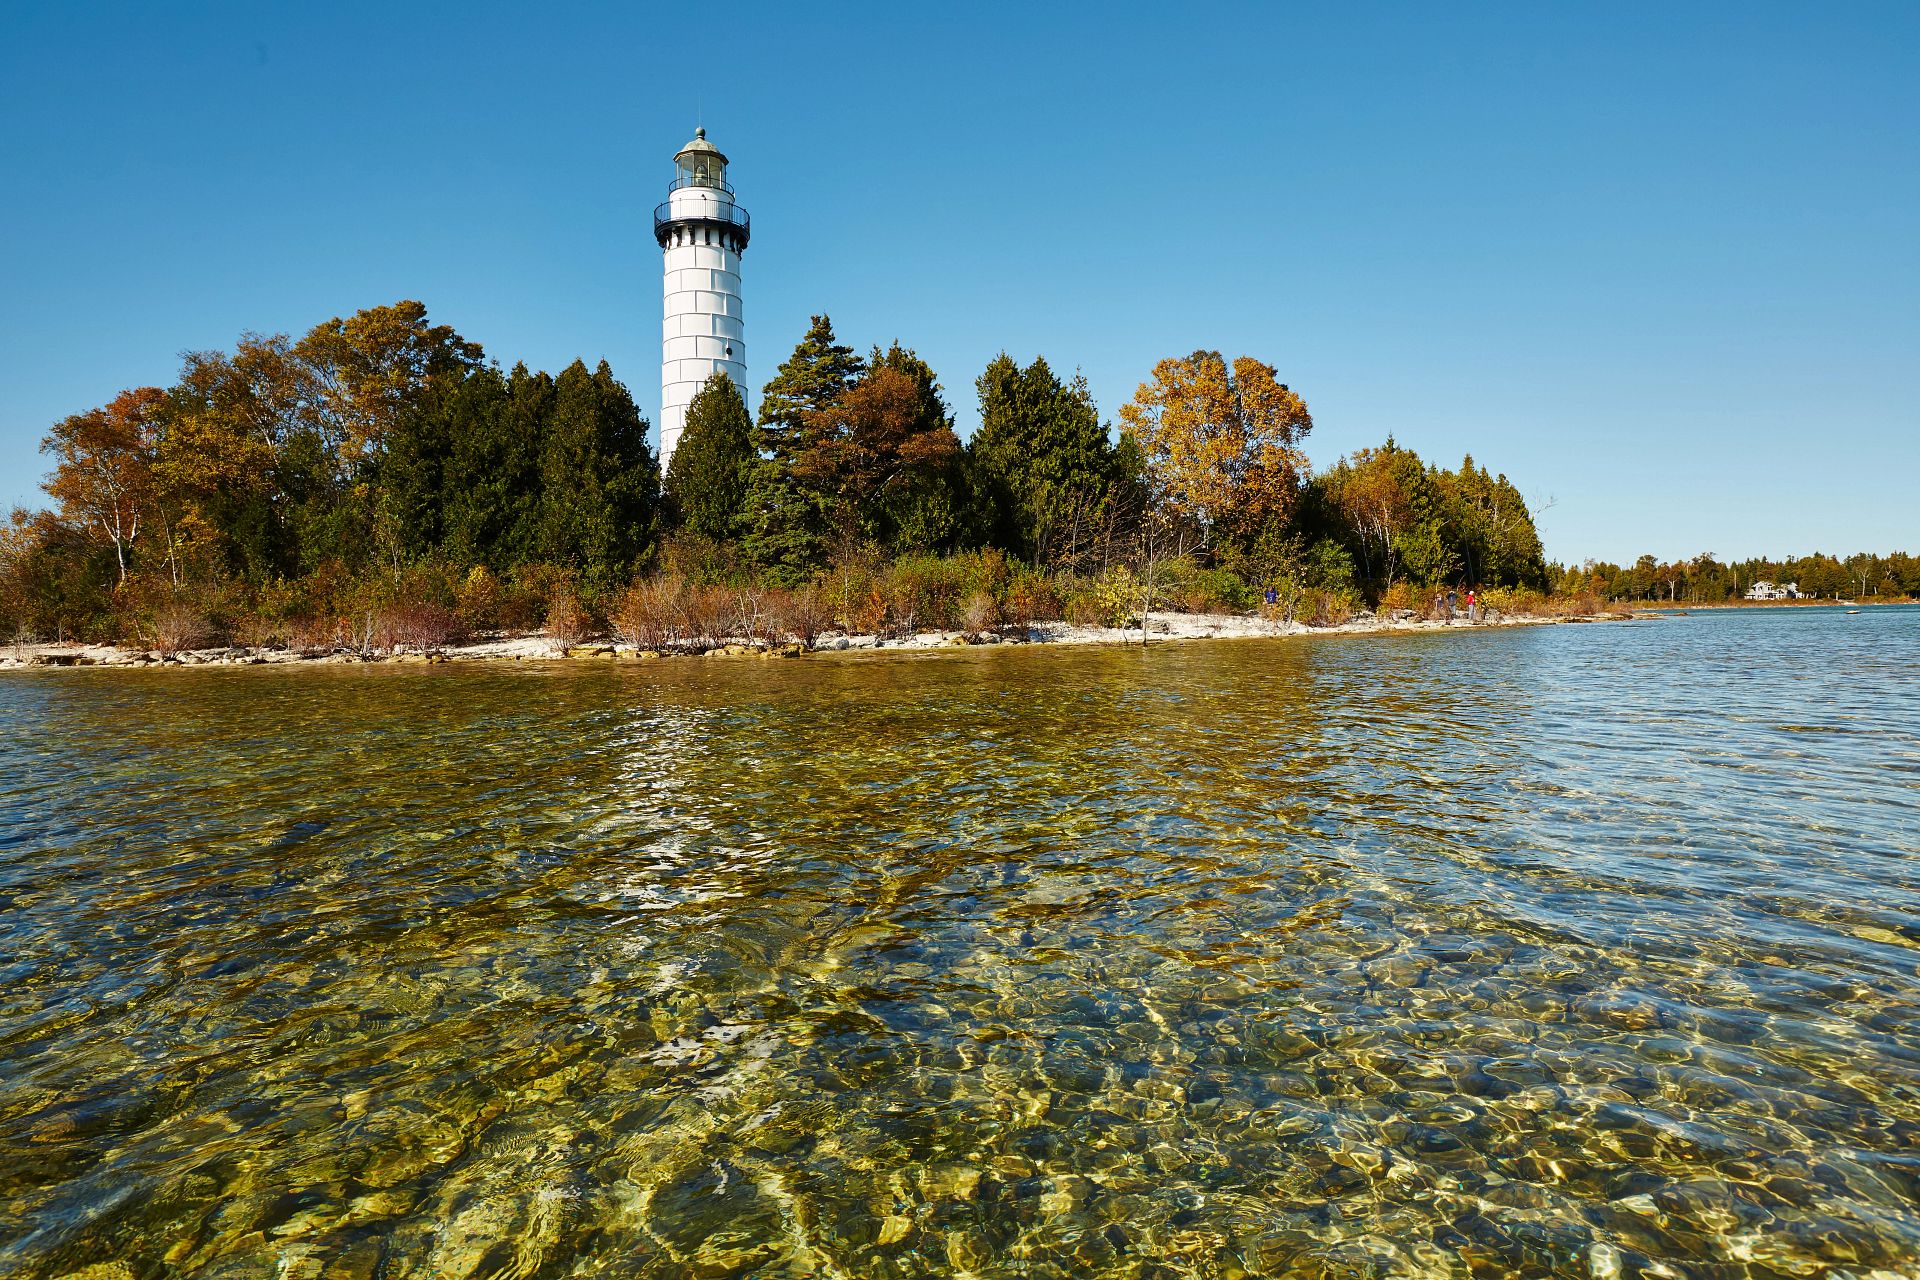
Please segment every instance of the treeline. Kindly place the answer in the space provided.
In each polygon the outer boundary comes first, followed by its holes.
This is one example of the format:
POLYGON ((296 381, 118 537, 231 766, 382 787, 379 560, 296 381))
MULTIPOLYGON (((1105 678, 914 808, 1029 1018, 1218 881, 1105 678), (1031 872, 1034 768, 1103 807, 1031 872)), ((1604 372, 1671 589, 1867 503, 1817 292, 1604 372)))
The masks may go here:
POLYGON ((1869 598, 1898 599, 1920 597, 1920 558, 1901 551, 1882 556, 1864 552, 1842 558, 1824 554, 1778 560, 1758 558, 1723 564, 1708 552, 1684 561, 1664 561, 1644 554, 1631 567, 1595 561, 1556 567, 1552 577, 1562 592, 1590 592, 1615 601, 1721 603, 1744 598, 1756 583, 1766 582, 1782 588, 1794 583, 1802 597, 1817 599, 1869 598))
POLYGON ((898 342, 860 355, 820 316, 762 390, 757 418, 723 375, 702 389, 664 477, 631 397, 606 364, 574 363, 557 375, 500 366, 411 301, 320 324, 303 337, 244 335, 233 351, 189 353, 173 387, 134 389, 57 424, 46 439, 51 510, 16 510, 0 536, 0 624, 11 634, 177 644, 218 639, 310 646, 440 641, 459 632, 548 627, 564 634, 693 605, 709 587, 777 593, 809 627, 981 626, 1046 617, 1122 623, 1155 608, 1254 609, 1330 622, 1370 603, 1407 604, 1436 584, 1545 590, 1550 576, 1530 514, 1515 487, 1467 459, 1456 471, 1435 467, 1390 440, 1312 475, 1301 447, 1313 424, 1305 402, 1264 362, 1203 352, 1160 362, 1110 428, 1082 379, 1000 355, 975 380, 981 426, 963 443, 936 371, 898 342))

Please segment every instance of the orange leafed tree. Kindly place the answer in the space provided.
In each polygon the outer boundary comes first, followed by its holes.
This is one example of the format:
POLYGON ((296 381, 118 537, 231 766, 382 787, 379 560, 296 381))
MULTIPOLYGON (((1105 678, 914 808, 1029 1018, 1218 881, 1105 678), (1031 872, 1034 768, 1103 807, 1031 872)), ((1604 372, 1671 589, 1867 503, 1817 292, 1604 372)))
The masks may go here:
POLYGON ((42 443, 42 450, 56 458, 54 471, 43 487, 60 505, 62 515, 67 521, 110 543, 115 550, 120 582, 127 581, 128 558, 152 499, 154 445, 165 392, 151 387, 124 391, 106 406, 63 419, 42 443))
POLYGON ((916 472, 951 461, 961 450, 956 436, 944 422, 928 423, 921 387, 911 376, 891 367, 877 367, 827 406, 806 416, 802 449, 793 469, 801 479, 833 497, 841 524, 851 529, 865 512, 876 511, 897 486, 905 486, 916 472))
POLYGON ((1304 399, 1276 380, 1275 368, 1251 357, 1237 357, 1230 366, 1218 352, 1201 351, 1187 357, 1161 360, 1119 415, 1141 449, 1154 498, 1176 515, 1196 522, 1206 531, 1232 526, 1250 527, 1289 515, 1308 466, 1300 444, 1313 426, 1304 399))

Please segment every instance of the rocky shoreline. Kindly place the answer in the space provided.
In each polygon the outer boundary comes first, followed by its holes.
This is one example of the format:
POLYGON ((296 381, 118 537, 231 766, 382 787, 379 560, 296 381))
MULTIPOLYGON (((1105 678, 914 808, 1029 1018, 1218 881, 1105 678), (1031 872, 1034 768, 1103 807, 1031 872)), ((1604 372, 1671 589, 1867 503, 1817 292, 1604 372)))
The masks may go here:
MULTIPOLYGON (((904 636, 852 635, 837 631, 821 634, 810 648, 797 643, 740 640, 711 648, 658 651, 606 639, 568 642, 541 633, 493 636, 431 648, 397 646, 392 650, 301 650, 231 646, 165 652, 110 645, 60 644, 16 644, 0 652, 0 670, 60 668, 165 669, 199 667, 344 665, 368 663, 427 664, 468 661, 650 660, 788 658, 827 653, 925 651, 987 645, 1140 645, 1139 627, 1117 628, 1043 622, 982 632, 930 631, 904 636)), ((1414 618, 1363 614, 1346 623, 1318 626, 1235 614, 1165 614, 1149 621, 1149 642, 1324 635, 1395 634, 1425 631, 1469 631, 1508 627, 1627 620, 1632 614, 1614 613, 1566 616, 1519 615, 1450 623, 1414 618)))

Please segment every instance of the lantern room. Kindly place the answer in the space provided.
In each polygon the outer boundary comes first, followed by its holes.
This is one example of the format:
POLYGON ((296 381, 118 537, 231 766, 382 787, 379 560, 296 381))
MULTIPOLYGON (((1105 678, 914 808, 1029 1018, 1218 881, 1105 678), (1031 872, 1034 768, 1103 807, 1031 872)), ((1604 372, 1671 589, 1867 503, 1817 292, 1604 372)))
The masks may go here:
POLYGON ((675 157, 677 176, 674 185, 676 189, 691 187, 711 188, 732 194, 726 180, 727 157, 705 139, 704 127, 696 129, 696 135, 675 157))

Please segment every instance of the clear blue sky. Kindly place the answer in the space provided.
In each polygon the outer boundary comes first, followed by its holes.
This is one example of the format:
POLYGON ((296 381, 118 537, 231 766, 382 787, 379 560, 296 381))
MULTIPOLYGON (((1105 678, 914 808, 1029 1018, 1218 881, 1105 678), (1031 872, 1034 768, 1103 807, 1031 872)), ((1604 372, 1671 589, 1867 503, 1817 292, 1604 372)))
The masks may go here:
POLYGON ((757 388, 820 310, 857 346, 899 337, 939 369, 965 434, 977 417, 972 381, 997 350, 1083 370, 1109 419, 1158 357, 1207 347, 1271 360, 1312 405, 1316 465, 1388 435, 1452 466, 1465 452, 1554 504, 1541 521, 1554 559, 1920 548, 1920 6, 1889 4, 1122 6, 511 5, 6 5, 0 9, 0 501, 34 500, 47 425, 131 385, 170 382, 182 350, 229 345, 242 330, 293 332, 363 306, 416 297, 504 364, 608 359, 650 418, 658 405, 660 267, 648 220, 698 116, 726 153, 755 234, 744 265, 750 374, 757 388))

